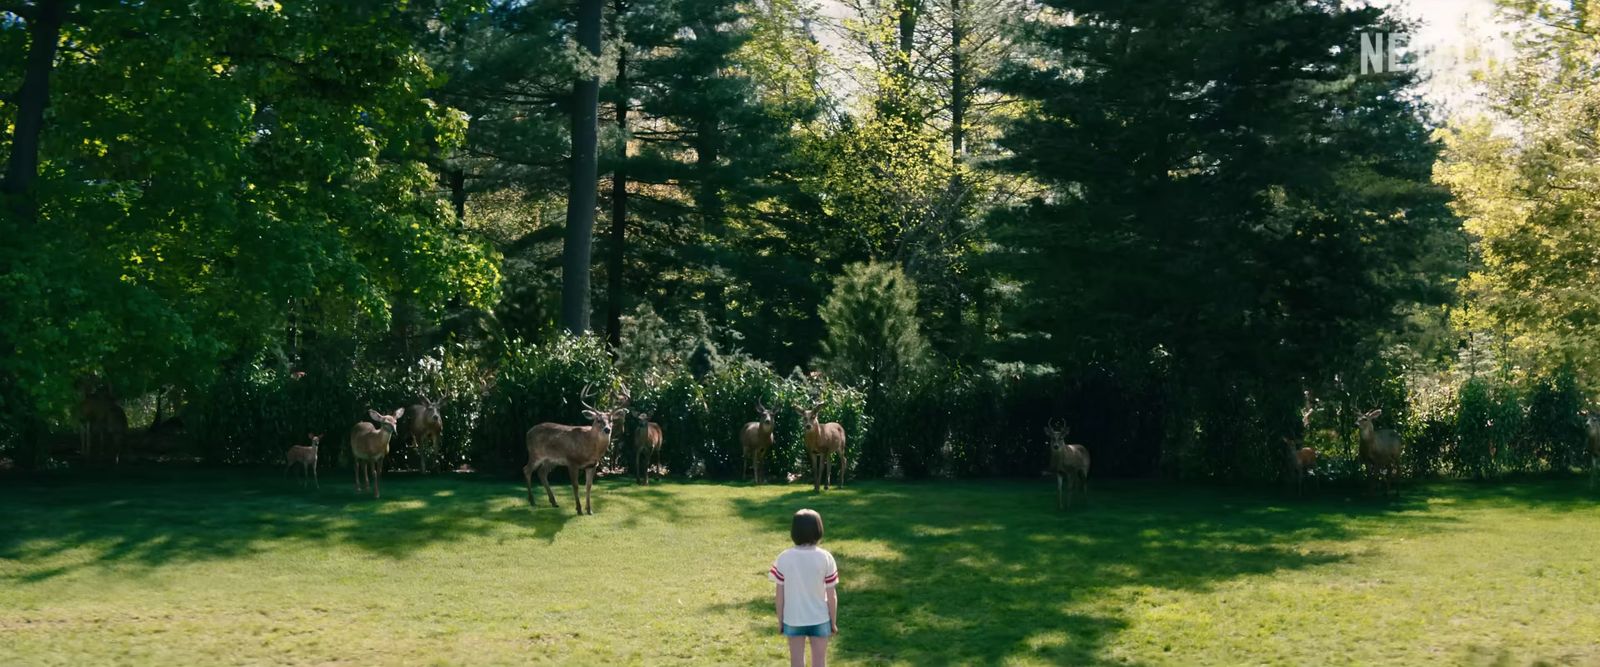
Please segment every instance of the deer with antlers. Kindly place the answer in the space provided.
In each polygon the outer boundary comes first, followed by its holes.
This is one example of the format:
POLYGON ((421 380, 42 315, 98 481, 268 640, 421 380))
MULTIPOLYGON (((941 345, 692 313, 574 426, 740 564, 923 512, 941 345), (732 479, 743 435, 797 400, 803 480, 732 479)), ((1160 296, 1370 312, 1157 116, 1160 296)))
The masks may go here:
POLYGON ((773 412, 764 405, 759 397, 756 404, 756 410, 761 418, 757 421, 748 422, 740 429, 740 439, 744 458, 741 467, 741 478, 746 468, 752 468, 752 482, 758 484, 764 483, 764 456, 774 443, 774 432, 775 422, 773 412))
POLYGON ((423 395, 418 404, 411 406, 410 410, 412 417, 408 425, 408 434, 417 452, 421 469, 425 473, 430 472, 430 461, 437 458, 443 428, 441 411, 444 401, 435 401, 423 395))
POLYGON ((1357 423, 1360 435, 1359 457, 1367 466, 1370 473, 1383 482, 1385 497, 1394 487, 1394 481, 1398 474, 1398 469, 1402 447, 1401 439, 1396 431, 1388 429, 1376 429, 1373 421, 1382 414, 1382 409, 1375 409, 1358 416, 1357 423))
POLYGON ((1071 508, 1073 494, 1081 495, 1086 503, 1087 495, 1087 477, 1090 467, 1090 456, 1084 445, 1067 443, 1066 438, 1070 431, 1063 420, 1054 419, 1044 429, 1050 442, 1051 452, 1049 472, 1055 474, 1058 484, 1058 510, 1071 508))
POLYGON ((636 414, 636 423, 633 439, 636 452, 635 459, 636 481, 641 484, 648 485, 652 461, 659 462, 663 436, 662 430, 659 424, 651 421, 651 414, 644 412, 636 414))
POLYGON ((590 404, 591 385, 586 385, 579 396, 584 409, 582 415, 592 423, 583 427, 552 423, 541 423, 531 428, 526 435, 528 462, 523 468, 529 504, 536 507, 531 484, 533 472, 537 472, 552 507, 559 507, 548 481, 549 470, 557 466, 566 466, 573 486, 574 500, 579 514, 592 514, 592 486, 595 475, 595 469, 604 458, 610 443, 613 422, 626 418, 631 397, 624 384, 621 390, 621 399, 607 410, 601 410, 590 404), (580 471, 586 479, 583 497, 580 503, 579 490, 580 471))
POLYGON ((317 470, 318 448, 320 444, 321 434, 308 434, 309 446, 301 445, 291 446, 286 455, 286 462, 285 475, 298 464, 302 469, 302 487, 304 488, 308 480, 314 480, 316 488, 320 489, 320 482, 317 478, 317 470))
POLYGON ((809 410, 798 406, 794 408, 801 418, 804 429, 804 443, 814 471, 814 481, 813 492, 829 488, 831 483, 832 463, 832 455, 837 454, 839 458, 839 469, 840 477, 838 488, 844 488, 847 465, 846 447, 846 436, 842 425, 836 422, 819 423, 819 414, 824 402, 821 398, 815 399, 809 410))
POLYGON ((361 421, 353 426, 350 435, 350 444, 354 460, 357 492, 363 491, 363 475, 373 491, 375 499, 380 497, 380 484, 384 461, 389 451, 391 441, 397 430, 398 421, 405 412, 405 408, 398 408, 391 414, 385 414, 369 409, 369 421, 361 421))

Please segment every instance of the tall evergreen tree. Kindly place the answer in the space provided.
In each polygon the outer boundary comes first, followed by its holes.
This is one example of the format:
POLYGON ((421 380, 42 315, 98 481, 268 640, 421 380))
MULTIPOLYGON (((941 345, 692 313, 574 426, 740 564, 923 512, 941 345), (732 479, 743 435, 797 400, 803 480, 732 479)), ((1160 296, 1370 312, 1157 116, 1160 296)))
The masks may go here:
POLYGON ((1373 334, 1396 324, 1397 305, 1447 296, 1450 276, 1419 275, 1419 261, 1457 228, 1427 176, 1436 152, 1411 89, 1416 77, 1402 73, 1359 76, 1356 47, 1362 32, 1391 32, 1400 28, 1378 9, 1328 0, 1154 0, 1136 3, 1102 0, 1046 0, 1047 15, 1029 24, 1023 38, 1033 54, 1001 74, 999 88, 1026 101, 1032 110, 1008 129, 1001 143, 1013 153, 1007 167, 1046 186, 1047 193, 996 217, 995 273, 1022 288, 1008 319, 1022 335, 1004 354, 1071 368, 1091 364, 1139 373, 1166 368, 1180 400, 1230 396, 1275 417, 1292 413, 1303 383, 1325 379, 1370 351, 1373 334))

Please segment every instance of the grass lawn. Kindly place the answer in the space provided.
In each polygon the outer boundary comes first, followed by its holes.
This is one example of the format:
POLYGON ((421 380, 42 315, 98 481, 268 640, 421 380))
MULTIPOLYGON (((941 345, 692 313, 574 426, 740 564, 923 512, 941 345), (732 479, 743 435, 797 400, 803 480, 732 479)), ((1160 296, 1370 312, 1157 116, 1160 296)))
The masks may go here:
POLYGON ((391 475, 382 502, 355 495, 347 471, 332 474, 319 493, 270 473, 161 470, 37 481, 0 479, 0 665, 168 664, 739 664, 783 662, 764 569, 787 542, 788 515, 806 505, 822 511, 841 572, 841 629, 832 656, 840 664, 1353 664, 1600 664, 1600 508, 1577 479, 1498 486, 1451 484, 1407 487, 1401 500, 1384 503, 1330 488, 1302 503, 1264 489, 1237 490, 1107 481, 1094 483, 1088 510, 1057 513, 1052 482, 866 483, 815 496, 806 487, 664 483, 644 488, 613 478, 596 487, 594 516, 574 517, 567 488, 559 510, 527 507, 519 480, 391 475))

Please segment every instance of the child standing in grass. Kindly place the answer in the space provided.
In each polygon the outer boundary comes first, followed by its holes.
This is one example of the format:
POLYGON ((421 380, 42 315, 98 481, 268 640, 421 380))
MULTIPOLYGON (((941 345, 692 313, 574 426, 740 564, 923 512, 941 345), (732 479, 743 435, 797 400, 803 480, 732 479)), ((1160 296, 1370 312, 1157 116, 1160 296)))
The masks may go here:
POLYGON ((794 514, 791 527, 791 538, 795 546, 781 553, 769 570, 769 578, 776 584, 775 605, 781 632, 788 640, 791 667, 804 667, 806 643, 811 645, 813 667, 825 667, 829 638, 838 631, 836 586, 838 579, 837 568, 832 554, 818 546, 823 536, 823 520, 815 510, 803 509, 794 514))

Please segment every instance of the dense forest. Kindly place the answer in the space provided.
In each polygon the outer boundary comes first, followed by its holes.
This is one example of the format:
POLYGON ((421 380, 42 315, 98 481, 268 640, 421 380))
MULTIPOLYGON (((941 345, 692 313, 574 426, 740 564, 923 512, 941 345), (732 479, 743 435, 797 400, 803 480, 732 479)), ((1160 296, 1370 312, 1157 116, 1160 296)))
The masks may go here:
POLYGON ((423 398, 444 401, 444 464, 499 471, 521 464, 521 434, 538 421, 576 421, 584 384, 626 385, 663 426, 670 475, 737 477, 739 428, 761 402, 780 409, 772 473, 801 470, 797 404, 817 397, 850 434, 852 476, 1038 475, 1048 460, 1042 426, 1061 417, 1106 474, 1240 480, 1278 476, 1284 437, 1305 438, 1332 456, 1332 474, 1353 473, 1356 414, 1376 408, 1406 438, 1409 473, 1483 476, 1568 469, 1583 447, 1582 410, 1600 381, 1600 5, 1577 0, 1502 0, 1514 57, 1482 71, 1478 104, 1463 111, 1430 107, 1413 71, 1360 72, 1360 35, 1414 28, 1382 6, 1338 0, 792 0, 414 0, 403 2, 0 0, 0 455, 30 470, 129 459, 264 463, 313 432, 337 441, 370 407, 387 412, 423 398), (127 428, 113 451, 82 449, 74 431, 104 401, 126 408, 127 428))

